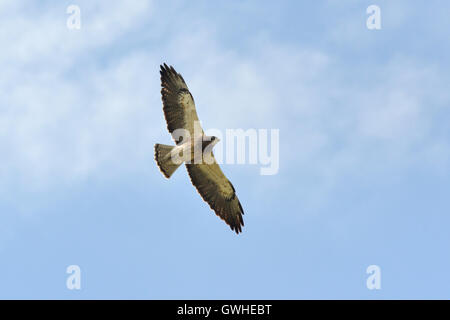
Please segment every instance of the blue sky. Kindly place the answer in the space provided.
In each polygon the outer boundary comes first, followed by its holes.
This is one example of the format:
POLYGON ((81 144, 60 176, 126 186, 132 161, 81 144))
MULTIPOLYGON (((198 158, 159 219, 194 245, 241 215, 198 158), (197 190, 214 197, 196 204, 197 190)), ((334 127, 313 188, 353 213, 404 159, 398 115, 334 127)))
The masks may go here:
POLYGON ((374 0, 261 2, 257 1, 174 1, 169 4, 155 1, 33 1, 3 0, 0 4, 0 277, 0 298, 86 299, 103 298, 172 299, 226 299, 230 298, 293 299, 314 298, 335 299, 450 298, 449 211, 450 118, 448 16, 450 4, 442 1, 415 2, 374 0), (244 232, 237 237, 205 204, 191 185, 183 167, 169 180, 164 179, 153 161, 153 143, 171 143, 162 114, 158 68, 163 61, 173 65, 182 73, 195 99, 204 128, 280 129, 280 169, 277 175, 261 176, 257 165, 223 165, 223 169, 235 186, 246 213, 244 232), (366 8, 374 3, 381 8, 381 30, 366 29, 366 8), (376 264, 381 268, 381 290, 366 289, 366 267, 376 264), (70 265, 81 266, 81 290, 66 289, 66 268, 70 265), (81 30, 66 29, 67 7, 73 3, 81 8, 81 30))

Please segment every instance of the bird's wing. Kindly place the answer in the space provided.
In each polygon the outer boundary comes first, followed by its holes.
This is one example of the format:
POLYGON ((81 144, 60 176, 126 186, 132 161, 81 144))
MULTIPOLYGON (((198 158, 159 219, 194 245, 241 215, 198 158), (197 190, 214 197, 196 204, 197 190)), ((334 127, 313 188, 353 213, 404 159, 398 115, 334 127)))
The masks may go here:
POLYGON ((209 205, 221 219, 225 221, 229 225, 231 229, 238 233, 242 231, 241 227, 244 226, 243 216, 244 212, 236 193, 234 187, 224 174, 214 158, 214 162, 211 164, 201 163, 203 164, 186 164, 188 173, 193 184, 201 196, 209 205))
MULTIPOLYGON (((165 64, 163 64, 160 71, 162 88, 161 90, 163 105, 163 109, 168 129, 171 134, 177 129, 184 129, 188 130, 191 137, 194 137, 194 122, 197 122, 200 127, 193 97, 188 88, 182 76, 171 66, 170 67, 165 64)), ((195 134, 203 134, 203 130, 201 130, 195 134)), ((175 140, 176 143, 180 142, 175 140)))

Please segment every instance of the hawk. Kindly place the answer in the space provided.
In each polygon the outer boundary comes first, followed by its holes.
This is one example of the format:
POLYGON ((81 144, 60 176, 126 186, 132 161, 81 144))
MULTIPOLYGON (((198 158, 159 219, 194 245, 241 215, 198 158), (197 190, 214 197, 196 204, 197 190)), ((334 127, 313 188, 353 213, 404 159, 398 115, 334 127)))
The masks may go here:
POLYGON ((241 232, 244 225, 243 216, 244 212, 233 185, 227 178, 216 161, 211 149, 218 143, 219 139, 213 136, 209 137, 205 135, 200 125, 193 97, 188 88, 183 78, 172 66, 168 67, 165 63, 160 66, 162 103, 164 115, 167 123, 167 127, 175 142, 175 146, 155 144, 155 160, 160 170, 166 178, 170 178, 177 168, 184 162, 191 181, 204 201, 208 203, 211 209, 237 233, 241 232), (186 133, 180 136, 180 131, 186 133))

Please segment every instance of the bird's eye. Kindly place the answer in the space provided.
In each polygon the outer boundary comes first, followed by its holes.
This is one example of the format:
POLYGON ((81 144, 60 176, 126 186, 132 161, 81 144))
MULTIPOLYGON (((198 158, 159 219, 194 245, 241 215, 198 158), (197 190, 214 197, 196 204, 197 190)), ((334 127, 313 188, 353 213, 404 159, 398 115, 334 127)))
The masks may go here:
POLYGON ((216 139, 214 136, 211 138, 212 141, 216 139))

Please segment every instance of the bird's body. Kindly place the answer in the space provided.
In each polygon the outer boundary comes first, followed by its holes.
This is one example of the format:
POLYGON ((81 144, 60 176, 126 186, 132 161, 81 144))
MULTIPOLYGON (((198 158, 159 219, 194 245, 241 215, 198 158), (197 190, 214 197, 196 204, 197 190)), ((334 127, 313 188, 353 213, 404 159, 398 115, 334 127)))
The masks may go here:
POLYGON ((233 186, 224 174, 215 159, 212 149, 219 140, 215 137, 209 137, 205 135, 199 121, 193 97, 181 75, 176 72, 173 67, 168 67, 165 63, 161 68, 161 78, 163 109, 168 129, 177 144, 173 146, 155 144, 155 159, 161 171, 168 179, 181 164, 185 163, 191 181, 201 196, 210 206, 220 218, 224 220, 236 233, 241 232, 244 224, 242 216, 244 213, 233 186))

